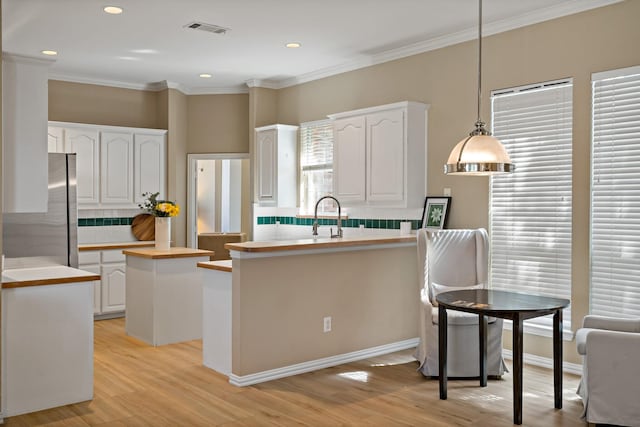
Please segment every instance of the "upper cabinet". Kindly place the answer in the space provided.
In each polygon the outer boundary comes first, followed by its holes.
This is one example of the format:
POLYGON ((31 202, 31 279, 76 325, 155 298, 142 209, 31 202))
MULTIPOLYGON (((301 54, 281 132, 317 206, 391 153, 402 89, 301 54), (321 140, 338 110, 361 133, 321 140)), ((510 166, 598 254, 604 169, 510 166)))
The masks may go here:
POLYGON ((46 140, 47 136, 48 94, 48 67, 53 61, 2 53, 2 137, 3 213, 46 212, 48 207, 48 161, 46 140))
POLYGON ((415 102, 401 102, 381 106, 335 114, 329 116, 334 122, 334 169, 333 174, 334 194, 345 206, 361 205, 412 208, 422 207, 426 193, 426 115, 427 105, 415 102))
POLYGON ((264 206, 295 207, 297 202, 297 126, 284 125, 276 124, 255 129, 255 176, 256 200, 259 204, 264 206))
POLYGON ((137 208, 139 203, 146 199, 141 195, 146 192, 160 192, 159 199, 165 196, 165 169, 166 131, 162 130, 116 127, 57 122, 49 122, 49 151, 77 153, 77 195, 79 208, 137 208))

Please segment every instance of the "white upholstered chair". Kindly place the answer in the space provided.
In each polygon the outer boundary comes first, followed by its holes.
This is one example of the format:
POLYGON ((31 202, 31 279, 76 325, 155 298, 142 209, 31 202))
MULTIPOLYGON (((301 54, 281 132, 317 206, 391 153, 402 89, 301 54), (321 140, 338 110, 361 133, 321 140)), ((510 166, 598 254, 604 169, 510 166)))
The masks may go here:
MULTIPOLYGON (((415 354, 420 364, 420 370, 424 376, 438 377, 438 309, 434 298, 438 293, 452 290, 488 288, 488 237, 485 229, 462 230, 464 229, 436 230, 419 229, 417 235, 421 306, 420 315, 420 342, 415 354)), ((448 332, 447 367, 448 377, 479 377, 479 332, 477 315, 458 311, 448 311, 448 332)), ((506 370, 502 355, 502 319, 489 318, 487 330, 487 372, 489 376, 501 376, 506 370)))
POLYGON ((640 319, 621 319, 601 316, 589 315, 583 319, 583 327, 576 332, 577 351, 583 356, 583 375, 577 391, 583 401, 584 407, 583 415, 589 423, 628 426, 640 426, 640 383, 638 379, 640 372, 640 319))

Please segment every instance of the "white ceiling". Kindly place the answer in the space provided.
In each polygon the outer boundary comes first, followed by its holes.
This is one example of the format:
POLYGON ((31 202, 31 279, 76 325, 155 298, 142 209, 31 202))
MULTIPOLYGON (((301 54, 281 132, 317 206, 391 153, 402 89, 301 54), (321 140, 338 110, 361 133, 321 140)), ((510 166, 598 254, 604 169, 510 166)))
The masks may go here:
MULTIPOLYGON (((267 87, 282 87, 476 38, 477 34, 478 4, 476 0, 2 0, 2 46, 4 52, 41 57, 44 49, 57 50, 59 54, 50 69, 50 78, 136 88, 147 88, 160 81, 189 93, 225 93, 246 91, 248 81, 267 87), (183 27, 194 21, 201 21, 231 29, 224 36, 183 27), (101 10, 107 5, 117 5, 125 9, 122 15, 108 15, 101 10), (300 49, 288 49, 283 45, 293 41, 302 43, 300 49), (199 73, 211 73, 213 78, 201 79, 199 73)), ((485 0, 483 6, 483 34, 487 35, 613 3, 620 0, 485 0)))

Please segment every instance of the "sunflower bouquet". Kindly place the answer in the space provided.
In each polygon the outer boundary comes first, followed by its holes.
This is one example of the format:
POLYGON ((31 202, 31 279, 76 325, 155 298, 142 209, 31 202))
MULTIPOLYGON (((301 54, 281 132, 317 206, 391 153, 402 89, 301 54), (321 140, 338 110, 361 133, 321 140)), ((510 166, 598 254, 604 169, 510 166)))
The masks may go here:
POLYGON ((174 217, 178 215, 180 211, 180 207, 175 203, 171 201, 163 200, 156 200, 160 192, 152 193, 149 192, 141 194, 147 199, 143 203, 138 205, 142 209, 151 214, 157 217, 174 217))

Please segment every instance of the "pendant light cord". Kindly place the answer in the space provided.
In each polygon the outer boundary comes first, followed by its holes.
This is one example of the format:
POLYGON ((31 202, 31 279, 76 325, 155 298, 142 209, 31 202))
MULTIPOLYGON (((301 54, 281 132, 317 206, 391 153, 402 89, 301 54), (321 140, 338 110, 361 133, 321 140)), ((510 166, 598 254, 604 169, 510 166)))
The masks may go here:
POLYGON ((481 76, 482 66, 482 0, 479 0, 479 14, 478 37, 478 89, 477 112, 477 122, 481 124, 481 112, 482 80, 481 76))

